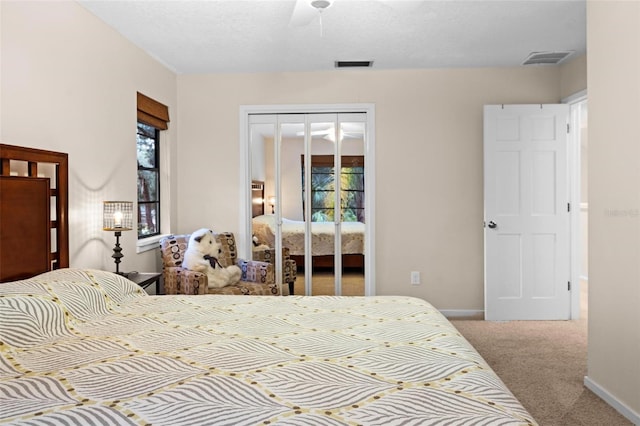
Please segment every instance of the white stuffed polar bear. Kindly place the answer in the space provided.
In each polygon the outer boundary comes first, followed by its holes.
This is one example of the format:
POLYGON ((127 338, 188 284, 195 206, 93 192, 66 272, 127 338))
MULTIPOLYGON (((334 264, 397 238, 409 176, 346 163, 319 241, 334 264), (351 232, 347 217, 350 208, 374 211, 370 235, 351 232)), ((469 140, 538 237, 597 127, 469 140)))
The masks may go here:
POLYGON ((213 231, 205 228, 192 232, 184 258, 182 266, 187 269, 206 273, 208 278, 208 288, 219 288, 238 283, 241 277, 241 269, 236 265, 224 267, 219 263, 218 258, 221 252, 221 246, 216 240, 213 231))

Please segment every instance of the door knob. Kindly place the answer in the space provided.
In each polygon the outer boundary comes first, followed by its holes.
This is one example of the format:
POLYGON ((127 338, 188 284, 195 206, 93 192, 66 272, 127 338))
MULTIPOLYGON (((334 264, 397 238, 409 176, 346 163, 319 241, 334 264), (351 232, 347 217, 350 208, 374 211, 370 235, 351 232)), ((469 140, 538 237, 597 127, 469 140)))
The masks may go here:
POLYGON ((490 221, 487 226, 491 229, 495 229, 497 226, 497 225, 494 221, 490 221))

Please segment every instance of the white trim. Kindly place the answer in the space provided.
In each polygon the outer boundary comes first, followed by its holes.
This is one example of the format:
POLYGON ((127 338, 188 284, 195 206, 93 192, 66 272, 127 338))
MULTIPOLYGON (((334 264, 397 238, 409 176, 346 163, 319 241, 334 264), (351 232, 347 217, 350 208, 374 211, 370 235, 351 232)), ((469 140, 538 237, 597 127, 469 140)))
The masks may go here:
POLYGON ((245 259, 250 259, 252 243, 251 225, 248 219, 251 218, 251 205, 244 200, 251 200, 251 193, 250 182, 252 181, 251 170, 251 157, 249 148, 250 144, 249 137, 249 112, 241 105, 239 113, 239 122, 240 126, 239 131, 240 167, 239 166, 240 178, 240 198, 238 232, 236 236, 236 241, 241 241, 245 244, 241 244, 237 247, 239 257, 245 259))
POLYGON ((580 102, 587 99, 587 89, 584 89, 580 91, 568 96, 568 97, 562 99, 560 103, 565 103, 570 104, 580 102))
MULTIPOLYGON (((160 131, 160 174, 159 178, 160 190, 160 231, 167 235, 171 232, 171 208, 172 204, 171 181, 172 172, 171 167, 171 152, 170 148, 172 144, 170 137, 170 133, 166 131, 160 131)), ((164 235, 158 236, 158 241, 162 236, 164 235)))
POLYGON ((251 236, 251 198, 250 194, 251 168, 249 150, 249 115, 254 114, 279 114, 350 113, 366 113, 367 119, 367 134, 365 138, 365 194, 365 209, 367 216, 365 227, 366 237, 365 240, 365 296, 375 295, 375 234, 375 138, 375 104, 369 103, 356 103, 354 104, 320 104, 256 105, 241 105, 239 109, 240 163, 239 168, 241 188, 240 192, 239 221, 237 240, 242 242, 239 246, 239 256, 243 258, 250 258, 251 236))
POLYGON ((484 316, 484 310, 470 310, 448 309, 439 310, 445 317, 458 319, 463 318, 469 318, 473 317, 484 316))
POLYGON ((138 254, 158 248, 160 239, 171 234, 166 232, 171 229, 171 166, 171 155, 170 148, 171 142, 169 133, 166 131, 159 131, 160 139, 159 144, 160 154, 160 174, 159 178, 160 188, 160 230, 166 233, 136 240, 136 253, 138 254))
POLYGON ((580 127, 581 121, 580 104, 587 101, 587 91, 583 90, 564 99, 563 103, 568 104, 570 108, 569 120, 571 129, 568 140, 569 180, 569 201, 572 207, 570 214, 570 278, 571 286, 570 305, 570 320, 579 319, 581 310, 580 298, 581 298, 580 267, 582 247, 581 213, 582 209, 581 196, 581 144, 580 127))
POLYGON ((368 104, 366 119, 365 152, 365 171, 371 171, 366 173, 365 185, 366 203, 365 208, 367 209, 365 249, 365 296, 372 296, 376 294, 375 263, 376 256, 375 245, 375 196, 376 192, 375 171, 376 158, 375 153, 375 106, 372 104, 368 104))
POLYGON ((148 251, 159 248, 159 241, 164 237, 170 235, 170 234, 155 235, 157 236, 148 237, 143 239, 139 239, 136 243, 136 253, 140 253, 148 251))
POLYGON ((581 232, 581 227, 580 208, 575 208, 580 205, 581 195, 581 167, 580 136, 579 132, 580 112, 579 102, 569 104, 570 111, 569 120, 571 132, 568 136, 569 184, 569 198, 572 208, 570 214, 570 278, 571 283, 570 306, 570 319, 574 320, 580 318, 580 280, 575 278, 580 274, 580 265, 582 256, 581 243, 582 239, 581 232))
POLYGON ((584 385, 595 394, 626 418, 636 425, 640 425, 640 414, 636 412, 618 399, 608 391, 586 375, 584 378, 584 385))

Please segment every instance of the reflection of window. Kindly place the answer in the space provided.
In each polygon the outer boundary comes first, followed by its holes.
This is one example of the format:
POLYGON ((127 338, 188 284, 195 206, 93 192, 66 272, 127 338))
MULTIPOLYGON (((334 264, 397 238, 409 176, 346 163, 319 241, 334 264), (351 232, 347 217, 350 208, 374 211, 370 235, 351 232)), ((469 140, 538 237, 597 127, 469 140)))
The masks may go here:
POLYGON ((159 224, 160 214, 160 197, 159 178, 160 174, 159 161, 159 129, 143 123, 138 122, 137 129, 137 152, 138 174, 138 238, 143 238, 159 234, 160 232, 159 224))
MULTIPOLYGON (((334 180, 335 168, 333 155, 312 155, 311 160, 311 217, 313 222, 321 222, 334 221, 335 213, 335 187, 334 180)), ((364 156, 341 156, 340 189, 341 220, 349 222, 364 222, 364 156)), ((303 210, 304 208, 304 157, 302 157, 303 195, 303 210)))

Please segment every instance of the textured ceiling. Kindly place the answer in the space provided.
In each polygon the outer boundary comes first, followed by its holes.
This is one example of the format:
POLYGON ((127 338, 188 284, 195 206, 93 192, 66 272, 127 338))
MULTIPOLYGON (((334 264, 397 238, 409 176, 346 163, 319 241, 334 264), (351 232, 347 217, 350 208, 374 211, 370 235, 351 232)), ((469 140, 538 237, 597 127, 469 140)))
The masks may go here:
POLYGON ((308 5, 308 0, 264 0, 172 0, 168 1, 146 0, 77 0, 86 8, 169 68, 180 74, 207 73, 313 71, 333 69, 336 60, 374 60, 373 69, 405 69, 418 68, 519 66, 531 52, 548 51, 575 51, 568 59, 586 52, 586 5, 584 0, 521 0, 499 1, 475 0, 471 1, 335 0, 321 15, 308 5))

